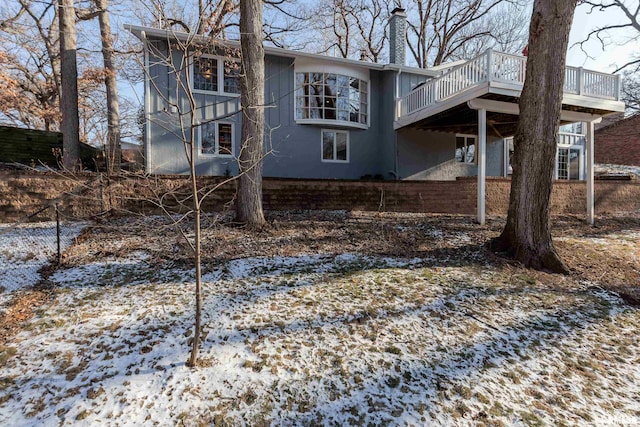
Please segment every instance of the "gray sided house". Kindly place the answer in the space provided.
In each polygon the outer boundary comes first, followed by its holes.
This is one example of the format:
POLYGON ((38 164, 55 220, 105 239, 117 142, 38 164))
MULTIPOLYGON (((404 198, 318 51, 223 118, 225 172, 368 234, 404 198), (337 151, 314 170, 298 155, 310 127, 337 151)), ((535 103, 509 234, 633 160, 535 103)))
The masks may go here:
MULTIPOLYGON (((263 173, 267 177, 338 179, 376 178, 380 179, 449 180, 467 176, 478 176, 478 219, 484 221, 484 181, 487 176, 508 176, 511 142, 519 112, 517 103, 524 81, 527 58, 488 50, 474 59, 426 69, 405 66, 406 18, 403 9, 395 9, 391 16, 389 64, 377 64, 269 47, 265 47, 266 150, 263 173)), ((237 175, 242 115, 239 109, 237 42, 213 45, 210 40, 189 34, 131 25, 126 28, 145 43, 145 105, 146 125, 144 139, 146 172, 161 174, 185 174, 188 170, 180 113, 189 111, 187 92, 194 94, 196 117, 197 173, 205 175, 237 175), (186 57, 172 47, 186 44, 194 45, 186 57)), ((592 125, 603 116, 625 110, 620 98, 620 80, 615 76, 567 66, 561 120, 564 125, 577 122, 586 122, 586 135, 567 135, 560 138, 556 174, 557 179, 592 179, 592 125)))

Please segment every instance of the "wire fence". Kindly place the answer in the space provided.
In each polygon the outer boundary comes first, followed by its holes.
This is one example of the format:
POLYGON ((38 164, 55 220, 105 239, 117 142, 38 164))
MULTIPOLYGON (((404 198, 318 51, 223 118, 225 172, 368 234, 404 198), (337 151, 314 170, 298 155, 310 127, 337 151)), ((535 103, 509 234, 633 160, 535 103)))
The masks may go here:
MULTIPOLYGON (((75 221, 62 215, 58 205, 68 197, 75 195, 77 191, 72 191, 44 204, 39 209, 15 222, 8 224, 0 224, 0 304, 9 297, 10 292, 34 286, 42 280, 41 269, 50 264, 60 263, 63 252, 89 223, 85 221, 75 221), (54 220, 34 222, 43 217, 56 219, 54 220)), ((85 182, 82 187, 88 187, 85 182)))

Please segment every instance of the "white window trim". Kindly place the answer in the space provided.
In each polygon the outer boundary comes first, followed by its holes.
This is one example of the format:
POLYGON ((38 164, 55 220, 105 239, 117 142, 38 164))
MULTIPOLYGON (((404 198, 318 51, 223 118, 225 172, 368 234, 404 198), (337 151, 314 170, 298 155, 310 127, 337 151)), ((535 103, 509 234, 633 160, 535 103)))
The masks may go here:
POLYGON ((206 123, 202 123, 198 124, 197 133, 197 153, 199 158, 233 158, 235 151, 235 127, 233 122, 225 121, 207 121, 206 123), (216 153, 202 153, 202 126, 205 124, 215 124, 215 133, 216 149, 216 153), (231 125, 231 154, 219 154, 219 125, 231 125))
MULTIPOLYGON (((576 144, 558 144, 556 148, 555 162, 554 171, 554 179, 564 181, 585 181, 584 167, 585 169, 584 147, 580 145, 576 144), (570 177, 570 157, 567 162, 569 162, 567 172, 569 176, 567 179, 559 179, 559 153, 560 149, 567 149, 569 156, 571 150, 579 150, 578 172, 579 180, 572 180, 570 177)), ((581 136, 583 135, 575 134, 581 136)))
MULTIPOLYGON (((327 126, 332 126, 346 128, 351 128, 367 130, 370 126, 361 123, 349 122, 339 120, 329 119, 297 119, 294 121, 298 124, 320 125, 327 126)), ((294 112, 295 115, 295 109, 294 112)))
POLYGON ((360 75, 353 75, 347 74, 343 71, 336 72, 330 71, 312 71, 295 69, 293 75, 293 100, 292 104, 293 108, 293 116, 295 124, 320 125, 348 128, 362 129, 364 130, 369 129, 371 120, 371 84, 370 80, 360 77, 360 75), (304 73, 306 72, 318 72, 339 74, 344 76, 357 78, 367 83, 367 123, 365 124, 359 122, 355 122, 333 119, 300 119, 296 118, 296 86, 297 82, 296 75, 299 73, 304 73))
POLYGON ((457 150, 457 138, 460 137, 464 137, 465 139, 465 146, 469 146, 466 143, 466 138, 473 138, 474 140, 474 151, 474 160, 473 162, 469 162, 463 161, 457 163, 469 164, 467 165, 477 164, 478 159, 477 158, 478 137, 477 135, 469 134, 455 134, 456 142, 456 147, 454 150, 454 160, 455 158, 455 154, 456 154, 455 150, 457 150))
POLYGON ((235 58, 209 54, 200 54, 198 55, 193 55, 189 62, 189 68, 190 84, 192 92, 196 94, 200 94, 217 95, 231 97, 239 97, 240 93, 232 93, 224 92, 224 61, 241 63, 239 59, 235 58), (218 91, 212 91, 194 88, 195 81, 194 76, 194 60, 197 58, 207 58, 216 59, 217 65, 218 91))
MULTIPOLYGON (((322 128, 320 134, 320 149, 321 161, 324 163, 339 163, 344 164, 350 162, 350 135, 348 130, 340 129, 322 128), (324 159, 323 155, 324 153, 324 136, 323 138, 325 132, 342 133, 346 134, 346 160, 330 159, 324 159)), ((337 138, 334 138, 333 146, 334 150, 333 149, 334 158, 337 154, 336 143, 337 138)))

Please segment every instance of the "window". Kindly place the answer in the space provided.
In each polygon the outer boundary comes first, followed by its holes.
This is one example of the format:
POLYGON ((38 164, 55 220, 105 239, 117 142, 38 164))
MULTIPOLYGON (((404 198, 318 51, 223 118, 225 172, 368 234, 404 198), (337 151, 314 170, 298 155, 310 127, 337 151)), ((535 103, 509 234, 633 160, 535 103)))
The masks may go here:
POLYGON ((580 180, 584 179, 584 162, 583 147, 578 145, 564 145, 559 147, 558 145, 556 157, 556 179, 561 180, 580 180))
POLYGON ((229 123, 209 122, 200 126, 200 154, 204 156, 233 156, 233 125, 229 123))
POLYGON ((224 60, 223 58, 208 56, 200 56, 193 59, 193 88, 195 92, 218 92, 228 94, 240 94, 239 82, 240 66, 239 62, 235 60, 224 60))
POLYGON ((347 131, 331 130, 322 130, 322 161, 331 162, 349 162, 349 135, 347 131))
POLYGON ((331 73, 302 72, 296 74, 295 107, 295 120, 333 120, 364 125, 368 125, 368 82, 360 79, 339 74, 331 73))
POLYGON ((228 60, 224 62, 223 78, 224 84, 223 89, 225 93, 239 94, 240 92, 239 75, 240 77, 240 63, 237 61, 230 61, 228 60))
POLYGON ((456 141, 455 158, 458 162, 469 163, 475 163, 476 159, 475 158, 476 136, 470 135, 456 135, 456 141))
POLYGON ((193 82, 195 90, 199 90, 217 92, 218 90, 218 62, 216 58, 201 57, 194 59, 193 72, 194 75, 193 82))

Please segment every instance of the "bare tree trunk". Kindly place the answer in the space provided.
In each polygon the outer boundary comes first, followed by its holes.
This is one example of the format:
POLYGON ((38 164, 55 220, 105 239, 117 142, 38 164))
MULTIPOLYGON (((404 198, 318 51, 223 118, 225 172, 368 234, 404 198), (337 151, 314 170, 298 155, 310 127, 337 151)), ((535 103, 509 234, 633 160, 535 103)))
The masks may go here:
MULTIPOLYGON (((194 243, 193 247, 194 255, 195 277, 195 312, 194 335, 191 354, 189 359, 188 366, 195 367, 197 363, 201 334, 202 291, 201 285, 201 204, 198 189, 195 157, 196 159, 196 144, 192 143, 195 141, 195 117, 193 108, 191 114, 190 147, 190 176, 193 201, 193 209, 195 218, 194 231, 194 243)), ((190 104, 195 107, 195 102, 191 101, 190 104)), ((193 95, 188 96, 193 100, 193 95)))
POLYGON ((98 15, 101 37, 102 50, 105 73, 105 83, 107 103, 107 121, 108 125, 107 144, 107 169, 109 174, 119 172, 121 160, 120 139, 120 117, 116 73, 114 58, 113 40, 110 27, 110 23, 107 0, 95 0, 99 14, 98 15))
POLYGON ((75 11, 73 0, 59 0, 60 44, 61 70, 61 101, 60 105, 62 116, 62 123, 61 128, 63 135, 63 164, 66 169, 73 170, 77 168, 79 163, 79 123, 77 73, 75 11))
POLYGON ((576 0, 535 0, 529 34, 529 57, 527 63, 525 84, 519 101, 520 115, 514 139, 513 173, 507 222, 502 233, 493 243, 493 249, 507 253, 528 267, 564 273, 569 271, 557 254, 552 241, 550 222, 550 200, 553 182, 554 167, 564 79, 567 46, 576 0))
POLYGON ((197 24, 196 33, 200 35, 204 34, 205 28, 205 4, 204 0, 198 0, 198 20, 197 24))
POLYGON ((243 112, 242 131, 242 142, 239 160, 240 174, 236 212, 236 217, 239 222, 245 223, 252 228, 261 228, 265 222, 262 207, 262 167, 264 128, 264 50, 262 44, 262 0, 242 0, 240 4, 240 20, 242 63, 242 74, 240 79, 241 89, 241 103, 243 112))

